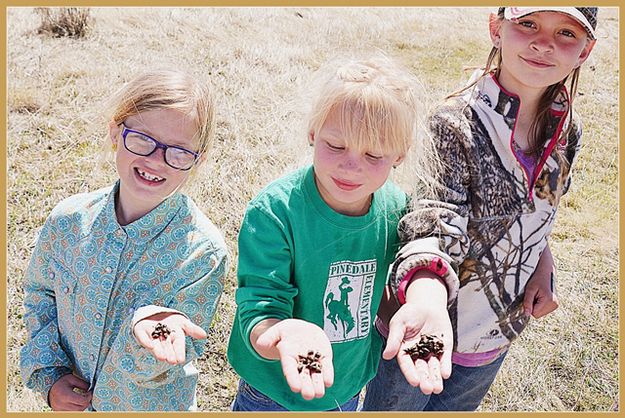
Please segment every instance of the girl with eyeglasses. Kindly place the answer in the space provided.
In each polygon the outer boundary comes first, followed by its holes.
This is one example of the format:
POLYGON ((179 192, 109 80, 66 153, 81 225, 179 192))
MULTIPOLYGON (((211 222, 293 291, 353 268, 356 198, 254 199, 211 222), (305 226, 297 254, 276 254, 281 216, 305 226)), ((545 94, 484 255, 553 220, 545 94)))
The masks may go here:
POLYGON ((198 373, 192 361, 203 353, 207 332, 221 294, 228 265, 227 249, 221 234, 190 198, 179 191, 194 170, 205 161, 215 130, 214 104, 209 88, 181 71, 158 70, 144 73, 132 80, 116 94, 114 109, 108 129, 119 180, 108 188, 67 198, 55 207, 41 230, 24 280, 27 341, 21 352, 21 370, 26 386, 42 394, 53 410, 195 410, 198 373))

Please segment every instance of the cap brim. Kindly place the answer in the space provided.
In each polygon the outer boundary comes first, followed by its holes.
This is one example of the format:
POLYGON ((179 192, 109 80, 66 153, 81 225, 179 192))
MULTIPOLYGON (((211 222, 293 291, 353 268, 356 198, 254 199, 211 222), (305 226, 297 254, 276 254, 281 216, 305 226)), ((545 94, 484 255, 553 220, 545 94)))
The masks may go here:
POLYGON ((591 24, 581 11, 574 7, 505 7, 504 13, 504 17, 509 20, 516 19, 526 16, 532 13, 550 11, 563 13, 567 14, 577 20, 586 30, 592 39, 596 39, 595 32, 591 24))

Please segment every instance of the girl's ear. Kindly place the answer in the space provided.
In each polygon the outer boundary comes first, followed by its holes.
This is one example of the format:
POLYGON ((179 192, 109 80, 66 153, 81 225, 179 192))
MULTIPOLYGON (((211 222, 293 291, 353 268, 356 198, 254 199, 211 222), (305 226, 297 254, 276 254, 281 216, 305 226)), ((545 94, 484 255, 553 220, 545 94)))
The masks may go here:
POLYGON ((120 131, 119 126, 114 120, 111 120, 108 125, 109 133, 109 137, 112 143, 113 147, 117 147, 117 139, 120 131))
POLYGON ((405 158, 405 155, 401 155, 392 163, 393 168, 395 168, 401 164, 405 158))
POLYGON ((596 42, 596 40, 591 40, 587 41, 586 45, 580 54, 579 58, 575 67, 576 68, 580 67, 586 60, 590 54, 596 42))
POLYGON ((312 146, 314 145, 315 137, 314 131, 310 131, 308 137, 308 141, 310 146, 312 146))
POLYGON ((198 159, 196 166, 200 166, 204 164, 206 162, 207 158, 207 152, 203 152, 198 159))
POLYGON ((189 181, 191 181, 196 178, 198 172, 201 167, 205 164, 207 160, 207 156, 208 152, 206 150, 205 152, 201 154, 196 163, 189 171, 189 176, 184 180, 183 184, 185 184, 189 181))
POLYGON ((499 32, 503 21, 496 13, 491 13, 489 16, 489 32, 492 44, 497 48, 501 47, 500 46, 500 36, 499 32))

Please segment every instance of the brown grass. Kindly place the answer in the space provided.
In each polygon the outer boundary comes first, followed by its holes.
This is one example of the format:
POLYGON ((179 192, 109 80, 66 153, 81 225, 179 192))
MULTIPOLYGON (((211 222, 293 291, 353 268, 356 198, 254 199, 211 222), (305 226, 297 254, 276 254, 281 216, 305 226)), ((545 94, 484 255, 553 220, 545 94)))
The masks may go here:
POLYGON ((91 24, 90 10, 86 8, 78 8, 74 7, 64 8, 56 8, 40 7, 35 10, 41 19, 41 23, 37 30, 38 34, 48 34, 57 37, 81 38, 86 36, 90 30, 91 24))
MULTIPOLYGON (((33 8, 7 9, 8 143, 7 180, 8 221, 7 344, 8 373, 7 406, 9 411, 45 411, 45 403, 22 385, 18 368, 19 349, 26 337, 22 321, 22 282, 36 234, 52 207, 64 197, 110 184, 116 177, 110 165, 92 170, 101 152, 105 121, 100 117, 106 98, 141 68, 174 64, 212 81, 218 96, 218 136, 209 165, 186 190, 224 233, 234 261, 209 337, 206 353, 198 363, 201 374, 198 393, 200 411, 227 411, 236 390, 237 377, 227 363, 225 351, 235 306, 236 237, 246 204, 267 182, 311 159, 302 124, 302 99, 308 90, 306 82, 317 67, 332 57, 380 49, 401 60, 423 80, 427 105, 460 86, 468 75, 462 67, 481 64, 488 51, 487 8, 431 8, 415 9, 385 8, 246 8, 192 9, 92 8, 89 36, 79 39, 38 35, 39 17, 33 8)), ((617 202, 618 74, 618 9, 600 10, 598 44, 582 72, 577 110, 584 118, 584 147, 575 168, 573 187, 563 201, 551 243, 559 268, 560 310, 533 323, 513 348, 481 410, 487 411, 610 411, 618 395, 618 206, 617 202)), ((394 179, 407 187, 412 182, 409 168, 394 172, 394 179)))

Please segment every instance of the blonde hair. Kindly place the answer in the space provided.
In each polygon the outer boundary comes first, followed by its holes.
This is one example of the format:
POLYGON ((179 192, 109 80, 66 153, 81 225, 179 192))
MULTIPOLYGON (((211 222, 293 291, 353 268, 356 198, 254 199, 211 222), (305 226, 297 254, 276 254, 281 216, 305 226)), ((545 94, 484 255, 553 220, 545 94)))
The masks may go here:
POLYGON ((405 156, 413 142, 416 134, 418 104, 415 92, 416 80, 408 71, 386 56, 379 54, 370 58, 333 61, 318 71, 318 90, 312 102, 312 108, 308 118, 308 132, 318 133, 331 112, 337 111, 339 123, 349 145, 359 150, 379 150, 385 153, 397 153, 405 156))
POLYGON ((213 95, 208 85, 200 82, 188 74, 179 70, 167 69, 156 69, 147 71, 136 76, 114 94, 111 105, 112 113, 108 119, 119 125, 129 117, 147 111, 165 109, 173 109, 187 116, 195 125, 197 130, 193 140, 197 147, 196 153, 203 154, 211 147, 215 134, 215 112, 213 95))

